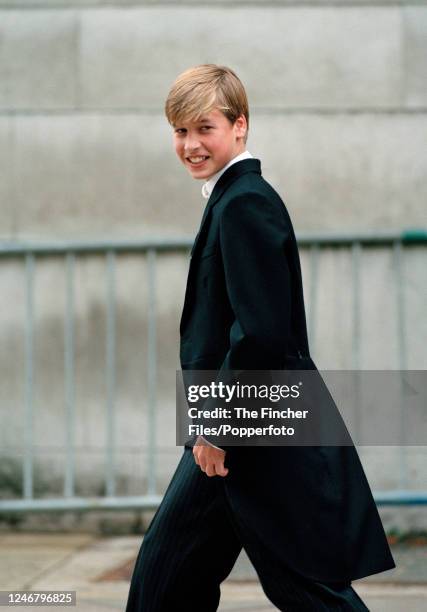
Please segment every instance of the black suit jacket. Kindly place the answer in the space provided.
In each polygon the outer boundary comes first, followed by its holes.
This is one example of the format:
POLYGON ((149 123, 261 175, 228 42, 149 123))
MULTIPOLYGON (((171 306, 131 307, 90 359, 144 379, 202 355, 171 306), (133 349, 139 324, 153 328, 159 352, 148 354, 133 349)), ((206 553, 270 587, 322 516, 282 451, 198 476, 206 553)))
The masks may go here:
MULTIPOLYGON (((290 217, 280 195, 262 178, 260 160, 252 158, 239 161, 228 168, 216 183, 206 206, 200 228, 193 246, 180 329, 181 337, 180 358, 182 370, 250 370, 317 369, 309 354, 300 264, 297 245, 290 217)), ((353 446, 227 447, 226 464, 231 470, 223 483, 239 528, 259 539, 259 550, 273 550, 288 566, 310 578, 321 581, 352 580, 395 567, 376 506, 356 450, 353 446)))

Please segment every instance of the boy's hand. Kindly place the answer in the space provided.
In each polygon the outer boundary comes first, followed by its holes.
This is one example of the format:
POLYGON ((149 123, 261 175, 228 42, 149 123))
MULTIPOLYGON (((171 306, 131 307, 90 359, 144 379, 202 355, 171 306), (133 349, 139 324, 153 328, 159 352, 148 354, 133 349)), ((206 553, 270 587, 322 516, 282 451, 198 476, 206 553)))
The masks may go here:
POLYGON ((224 463, 226 451, 207 445, 205 441, 203 444, 196 444, 193 448, 193 455, 196 463, 206 475, 210 477, 218 475, 224 477, 228 474, 229 469, 224 467, 224 463))

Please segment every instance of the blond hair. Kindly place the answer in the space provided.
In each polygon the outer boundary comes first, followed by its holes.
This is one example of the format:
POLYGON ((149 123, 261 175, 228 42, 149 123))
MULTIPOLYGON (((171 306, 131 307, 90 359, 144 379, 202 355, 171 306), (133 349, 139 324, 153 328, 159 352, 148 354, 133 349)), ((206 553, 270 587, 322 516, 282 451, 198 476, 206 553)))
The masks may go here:
MULTIPOLYGON (((233 70, 224 66, 212 64, 202 64, 186 70, 177 77, 170 90, 165 103, 165 112, 168 122, 173 126, 184 120, 197 121, 204 115, 215 109, 220 110, 233 125, 240 115, 244 114, 249 128, 249 110, 246 92, 242 83, 233 70)), ((247 129, 244 141, 246 143, 248 133, 247 129)))

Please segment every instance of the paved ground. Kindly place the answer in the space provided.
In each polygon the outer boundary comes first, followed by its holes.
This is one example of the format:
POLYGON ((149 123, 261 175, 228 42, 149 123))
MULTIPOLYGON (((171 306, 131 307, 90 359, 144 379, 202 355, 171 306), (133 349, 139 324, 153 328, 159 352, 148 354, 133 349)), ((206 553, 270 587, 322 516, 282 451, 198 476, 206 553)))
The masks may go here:
MULTIPOLYGON (((78 612, 107 612, 111 610, 124 611, 130 574, 141 540, 141 536, 95 537, 89 535, 55 534, 18 534, 0 534, 0 590, 33 590, 38 589, 55 590, 64 589, 77 591, 77 607, 78 612)), ((419 612, 427 610, 427 546, 412 547, 394 546, 393 552, 398 566, 395 570, 354 583, 354 587, 365 601, 372 612, 419 612)), ((222 586, 221 612, 241 611, 264 612, 276 610, 265 597, 257 581, 256 576, 247 559, 242 555, 228 580, 222 586)), ((14 606, 14 610, 25 612, 28 608, 14 606)), ((51 606, 49 610, 65 609, 51 606)))

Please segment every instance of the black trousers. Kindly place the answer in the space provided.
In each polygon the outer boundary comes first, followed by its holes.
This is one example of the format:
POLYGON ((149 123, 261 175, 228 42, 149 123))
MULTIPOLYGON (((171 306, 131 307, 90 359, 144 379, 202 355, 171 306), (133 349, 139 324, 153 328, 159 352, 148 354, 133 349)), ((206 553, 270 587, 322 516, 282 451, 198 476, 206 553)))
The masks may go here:
MULTIPOLYGON (((212 612, 217 610, 220 598, 220 584, 230 573, 242 548, 246 551, 259 577, 260 582, 267 597, 279 610, 288 612, 365 611, 369 610, 349 583, 321 583, 312 581, 269 559, 268 552, 260 549, 253 536, 237 523, 227 500, 223 479, 217 476, 209 477, 195 464, 192 449, 186 448, 163 499, 146 533, 135 564, 128 597, 126 612, 212 612)), ((259 520, 268 520, 267 516, 259 520)))

